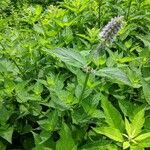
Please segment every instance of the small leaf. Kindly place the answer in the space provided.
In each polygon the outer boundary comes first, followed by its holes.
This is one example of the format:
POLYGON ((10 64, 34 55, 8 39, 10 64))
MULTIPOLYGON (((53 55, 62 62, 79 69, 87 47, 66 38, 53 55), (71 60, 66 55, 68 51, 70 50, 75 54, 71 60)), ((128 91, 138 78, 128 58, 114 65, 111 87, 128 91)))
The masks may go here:
POLYGON ((125 127, 128 135, 131 137, 132 132, 132 128, 128 120, 127 119, 126 117, 125 120, 125 127))
POLYGON ((5 126, 3 127, 1 127, 0 130, 0 136, 6 140, 10 143, 12 143, 12 136, 14 128, 13 127, 9 127, 5 126))
POLYGON ((38 95, 39 94, 43 91, 43 87, 41 83, 40 82, 36 82, 34 86, 33 91, 36 92, 34 93, 38 95))
POLYGON ((54 111, 50 113, 48 118, 43 120, 38 121, 38 122, 41 127, 42 128, 46 131, 50 131, 49 132, 53 130, 55 127, 57 123, 58 119, 58 115, 57 111, 54 111))
POLYGON ((110 127, 102 127, 98 128, 94 128, 94 131, 100 134, 102 134, 108 137, 113 140, 120 142, 123 142, 124 141, 123 137, 121 133, 118 129, 110 127))
POLYGON ((127 149, 130 145, 131 144, 127 141, 128 142, 124 142, 123 145, 123 149, 127 149))

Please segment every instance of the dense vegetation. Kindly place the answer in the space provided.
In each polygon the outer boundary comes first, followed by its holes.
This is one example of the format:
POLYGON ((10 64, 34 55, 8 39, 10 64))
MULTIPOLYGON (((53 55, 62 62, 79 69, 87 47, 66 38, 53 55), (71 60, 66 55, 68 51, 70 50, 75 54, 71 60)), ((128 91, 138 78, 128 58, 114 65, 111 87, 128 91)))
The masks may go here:
POLYGON ((59 1, 53 0, 0 0, 0 150, 12 149, 31 150, 120 150, 124 149, 137 150, 150 149, 150 0, 63 0, 59 1), (99 34, 102 33, 104 27, 110 20, 117 16, 123 16, 123 24, 113 41, 109 42, 93 56, 98 46, 104 42, 99 34))

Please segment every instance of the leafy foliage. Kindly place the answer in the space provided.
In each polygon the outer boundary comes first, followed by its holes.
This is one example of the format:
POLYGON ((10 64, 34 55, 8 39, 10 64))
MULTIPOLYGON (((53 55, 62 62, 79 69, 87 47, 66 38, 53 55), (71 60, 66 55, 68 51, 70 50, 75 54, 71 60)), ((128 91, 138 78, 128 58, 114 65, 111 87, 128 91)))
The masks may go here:
MULTIPOLYGON (((105 1, 91 0, 61 0, 57 1, 45 0, 1 0, 0 3, 0 115, 0 150, 12 149, 35 150, 98 150, 119 150, 123 149, 142 150, 150 147, 150 96, 149 92, 150 86, 150 9, 150 4, 148 0, 109 0, 105 1), (106 32, 103 28, 110 20, 118 15, 124 17, 124 22, 122 27, 118 34, 111 38, 115 41, 104 46, 103 48, 103 40, 99 35, 100 31, 106 32), (96 59, 93 59, 93 54, 96 54, 96 59), (95 53, 100 46, 98 53, 95 53)), ((117 31, 112 30, 114 35, 117 31)))

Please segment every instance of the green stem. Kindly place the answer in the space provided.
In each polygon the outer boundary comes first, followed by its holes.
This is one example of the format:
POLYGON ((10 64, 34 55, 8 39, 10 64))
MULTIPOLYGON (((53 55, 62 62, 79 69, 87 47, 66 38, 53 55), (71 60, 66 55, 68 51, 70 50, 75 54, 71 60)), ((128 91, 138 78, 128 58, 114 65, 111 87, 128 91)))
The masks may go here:
POLYGON ((89 77, 90 73, 87 73, 86 76, 85 80, 81 94, 79 98, 79 105, 81 103, 83 96, 84 92, 86 88, 89 77))
POLYGON ((102 0, 99 0, 98 13, 98 26, 100 29, 101 23, 101 10, 102 0))
POLYGON ((25 75, 21 68, 19 66, 14 59, 10 58, 10 59, 16 66, 20 72, 23 77, 25 77, 25 75))
POLYGON ((132 0, 130 0, 128 6, 128 8, 126 16, 126 20, 128 21, 128 19, 130 12, 132 0))

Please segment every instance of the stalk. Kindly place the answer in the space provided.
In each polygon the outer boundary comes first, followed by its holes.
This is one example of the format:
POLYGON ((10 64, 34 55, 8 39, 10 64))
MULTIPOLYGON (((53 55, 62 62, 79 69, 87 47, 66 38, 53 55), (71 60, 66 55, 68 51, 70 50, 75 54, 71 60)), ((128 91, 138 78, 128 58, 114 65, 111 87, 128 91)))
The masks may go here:
POLYGON ((11 60, 15 65, 18 69, 20 71, 21 75, 25 77, 25 75, 21 68, 19 66, 14 59, 10 58, 11 60))
POLYGON ((81 103, 83 96, 84 93, 86 88, 89 77, 90 73, 88 72, 86 75, 85 80, 81 94, 79 98, 79 105, 81 103))
POLYGON ((128 6, 128 8, 126 16, 126 20, 128 21, 128 18, 130 13, 132 0, 130 0, 128 6))
POLYGON ((99 17, 98 22, 98 26, 100 29, 101 23, 101 12, 102 0, 99 0, 98 13, 98 19, 99 17))

